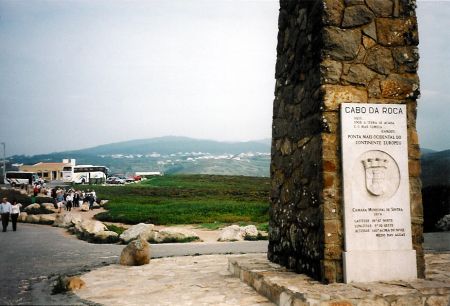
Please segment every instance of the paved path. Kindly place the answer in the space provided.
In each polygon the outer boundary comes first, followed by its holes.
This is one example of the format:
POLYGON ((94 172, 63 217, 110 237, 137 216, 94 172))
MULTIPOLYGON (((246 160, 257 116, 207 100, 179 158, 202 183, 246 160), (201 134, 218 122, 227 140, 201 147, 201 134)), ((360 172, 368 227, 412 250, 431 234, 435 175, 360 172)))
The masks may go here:
MULTIPOLYGON (((81 272, 86 272, 94 268, 117 262, 120 253, 124 245, 95 245, 79 240, 68 234, 63 229, 40 225, 26 224, 18 224, 18 232, 9 231, 5 233, 0 232, 0 305, 7 304, 67 304, 80 303, 79 299, 72 295, 66 296, 60 295, 50 296, 51 282, 57 275, 77 274, 81 272)), ((204 254, 230 254, 267 252, 267 241, 246 242, 218 243, 197 243, 152 245, 152 258, 161 257, 204 254)), ((445 251, 450 251, 450 232, 425 234, 425 242, 424 246, 426 250, 445 251)))
MULTIPOLYGON (((16 304, 20 303, 31 304, 41 303, 46 304, 52 303, 59 304, 64 302, 57 299, 62 295, 57 295, 52 297, 48 296, 50 292, 49 283, 56 275, 78 274, 100 266, 117 262, 119 255, 124 245, 106 245, 90 244, 66 233, 64 229, 56 228, 48 226, 19 223, 17 232, 9 231, 5 233, 0 232, 0 304, 16 304), (40 290, 30 290, 31 286, 35 289, 41 287, 40 290)), ((266 252, 267 248, 267 241, 221 243, 197 243, 152 245, 152 258, 159 257, 208 254, 220 254, 266 252)), ((69 299, 69 304, 75 301, 69 299)))

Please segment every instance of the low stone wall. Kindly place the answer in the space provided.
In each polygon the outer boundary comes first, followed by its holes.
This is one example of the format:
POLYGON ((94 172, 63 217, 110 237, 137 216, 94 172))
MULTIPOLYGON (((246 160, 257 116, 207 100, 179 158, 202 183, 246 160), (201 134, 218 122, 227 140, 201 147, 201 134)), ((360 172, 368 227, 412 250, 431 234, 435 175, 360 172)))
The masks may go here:
POLYGON ((252 287, 259 293, 278 305, 291 306, 289 305, 308 306, 312 305, 329 306, 376 305, 385 306, 393 305, 436 306, 444 306, 449 305, 450 297, 450 252, 448 253, 430 253, 425 255, 426 265, 426 279, 418 279, 414 281, 402 281, 342 284, 336 283, 325 285, 316 281, 304 274, 296 274, 279 265, 268 261, 264 254, 242 256, 229 258, 229 271, 248 285, 252 287))

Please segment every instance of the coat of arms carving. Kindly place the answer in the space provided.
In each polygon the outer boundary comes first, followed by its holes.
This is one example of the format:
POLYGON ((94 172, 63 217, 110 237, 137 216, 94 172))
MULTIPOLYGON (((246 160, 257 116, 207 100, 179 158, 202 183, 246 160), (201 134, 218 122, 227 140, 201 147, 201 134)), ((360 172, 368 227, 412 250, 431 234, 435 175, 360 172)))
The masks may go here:
POLYGON ((386 179, 386 171, 388 168, 389 163, 387 159, 379 158, 369 158, 362 160, 365 171, 365 184, 367 189, 372 195, 379 196, 383 195, 385 193, 387 180, 386 179))

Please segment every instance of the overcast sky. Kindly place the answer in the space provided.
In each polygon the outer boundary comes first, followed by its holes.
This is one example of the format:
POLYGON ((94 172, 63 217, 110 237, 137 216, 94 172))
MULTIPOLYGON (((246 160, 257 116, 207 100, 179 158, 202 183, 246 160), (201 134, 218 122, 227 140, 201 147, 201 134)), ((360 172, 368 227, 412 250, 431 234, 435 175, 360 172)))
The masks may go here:
MULTIPOLYGON (((249 140, 270 138, 276 52, 278 1, 213 0, 111 1, 0 1, 0 140, 7 143, 7 155, 44 153, 83 148, 117 141, 173 135, 220 140, 249 140)), ((450 2, 423 1, 418 3, 421 60, 420 67, 422 97, 419 103, 418 127, 422 146, 438 150, 450 148, 450 116, 449 97, 450 73, 446 66, 450 63, 450 2)))

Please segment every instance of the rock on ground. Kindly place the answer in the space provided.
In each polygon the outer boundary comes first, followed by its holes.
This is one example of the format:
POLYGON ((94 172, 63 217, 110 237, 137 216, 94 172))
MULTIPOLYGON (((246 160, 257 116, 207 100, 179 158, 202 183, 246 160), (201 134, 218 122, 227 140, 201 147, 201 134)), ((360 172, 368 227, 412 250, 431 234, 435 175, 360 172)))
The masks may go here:
POLYGON ((168 242, 186 242, 198 240, 200 239, 198 235, 193 231, 188 229, 182 228, 170 227, 172 228, 164 228, 158 231, 152 241, 159 243, 168 242))
POLYGON ((141 238, 136 240, 131 241, 122 251, 120 257, 119 264, 127 266, 138 266, 148 264, 150 261, 150 246, 148 242, 141 238))
POLYGON ((221 232, 219 236, 218 241, 241 241, 245 239, 246 240, 256 240, 258 237, 258 232, 257 228, 253 225, 249 225, 244 227, 240 227, 237 225, 230 225, 232 226, 225 227, 221 232))
POLYGON ((84 281, 79 277, 77 276, 72 276, 74 277, 69 277, 65 279, 65 286, 68 291, 72 291, 81 289, 85 287, 86 285, 84 281))
POLYGON ((55 207, 53 203, 45 203, 41 204, 41 206, 42 207, 44 211, 49 212, 51 213, 56 211, 55 207))
POLYGON ((28 215, 26 218, 26 222, 29 223, 39 223, 41 215, 28 215))
POLYGON ((80 210, 83 211, 89 211, 89 205, 88 203, 84 203, 80 206, 80 210))
POLYGON ((27 221, 27 217, 29 215, 25 212, 21 212, 18 218, 18 222, 25 222, 27 221))
POLYGON ((119 241, 119 236, 116 232, 110 231, 100 231, 96 233, 93 238, 93 241, 97 243, 114 243, 118 241, 119 241))
POLYGON ((54 215, 50 215, 42 214, 44 215, 40 215, 40 218, 39 223, 44 224, 50 225, 53 224, 56 218, 54 215))
POLYGON ((241 231, 243 236, 245 240, 256 240, 258 237, 258 231, 256 227, 257 226, 251 225, 247 225, 249 226, 241 227, 241 231))
POLYGON ((58 214, 53 225, 54 226, 65 228, 68 228, 73 226, 77 224, 82 222, 82 220, 80 216, 74 215, 70 213, 64 213, 62 214, 58 214))
POLYGON ((102 231, 106 231, 107 229, 105 225, 99 221, 93 220, 82 220, 81 222, 76 224, 75 227, 76 232, 77 232, 83 235, 94 235, 102 231))
POLYGON ((218 239, 218 241, 238 241, 243 240, 243 238, 240 227, 237 225, 233 225, 226 227, 222 230, 218 239))
POLYGON ((154 240, 155 234, 154 230, 154 225, 152 224, 139 223, 139 224, 133 226, 126 230, 120 235, 120 239, 125 243, 129 243, 131 241, 139 238, 140 237, 145 240, 148 241, 154 240))
POLYGON ((39 204, 35 203, 36 204, 31 204, 24 208, 25 209, 23 210, 29 214, 39 214, 41 209, 41 206, 39 204))

